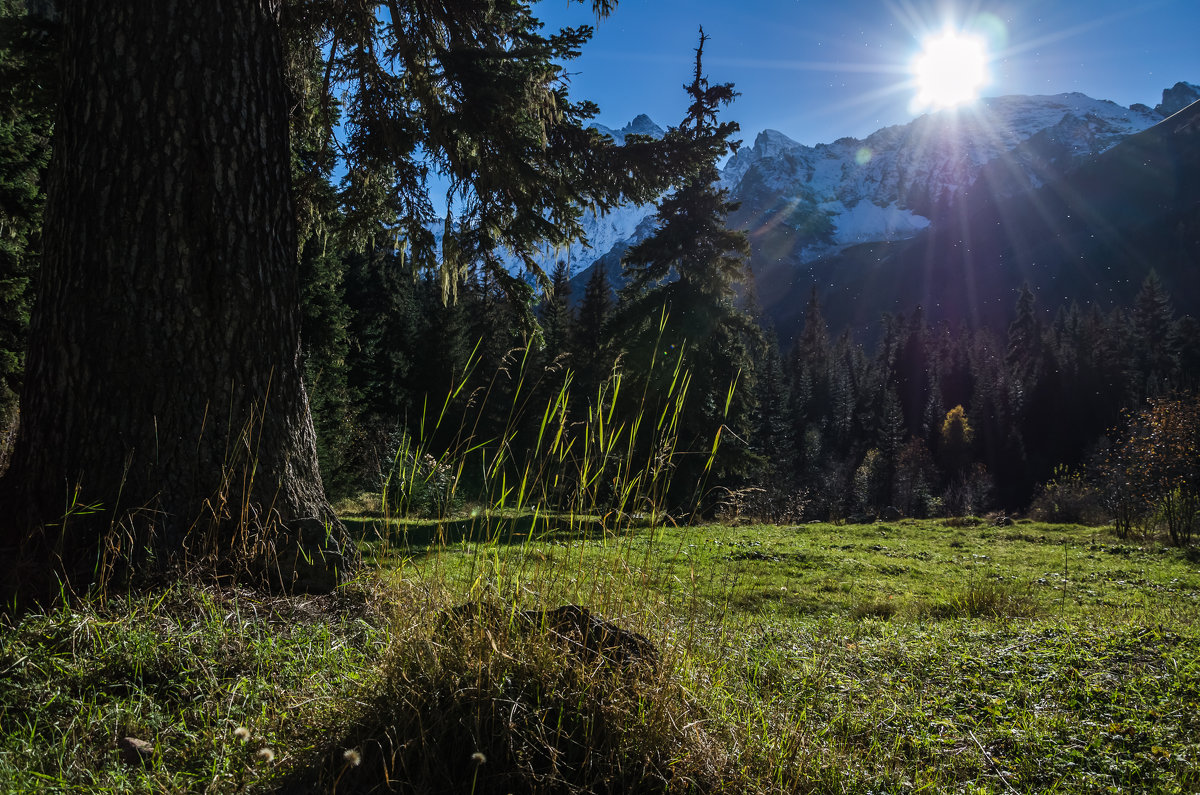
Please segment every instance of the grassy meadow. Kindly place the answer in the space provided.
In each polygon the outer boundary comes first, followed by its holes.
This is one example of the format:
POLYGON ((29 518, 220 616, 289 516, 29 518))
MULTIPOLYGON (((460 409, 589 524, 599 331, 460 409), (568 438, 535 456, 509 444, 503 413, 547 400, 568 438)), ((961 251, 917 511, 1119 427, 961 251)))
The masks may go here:
POLYGON ((0 630, 0 791, 11 792, 585 792, 1196 792, 1200 786, 1200 560, 1150 540, 1121 542, 1105 528, 967 519, 786 526, 743 524, 679 527, 632 520, 477 511, 439 522, 349 517, 373 566, 335 595, 290 597, 183 582, 135 595, 98 596, 0 630), (653 655, 640 657, 590 653, 556 631, 538 609, 580 605, 653 643, 653 655))

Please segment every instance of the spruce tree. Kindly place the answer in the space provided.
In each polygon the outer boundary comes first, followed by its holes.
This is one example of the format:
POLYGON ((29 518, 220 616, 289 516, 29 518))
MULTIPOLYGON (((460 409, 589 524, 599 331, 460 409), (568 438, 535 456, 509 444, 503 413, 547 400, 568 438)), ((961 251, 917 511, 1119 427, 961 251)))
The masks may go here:
POLYGON ((815 285, 811 289, 804 316, 804 325, 794 344, 790 355, 798 432, 802 435, 805 427, 815 424, 824 427, 824 420, 830 416, 830 391, 829 374, 831 353, 828 329, 821 310, 819 297, 815 285))
POLYGON ((827 432, 832 414, 830 372, 831 352, 827 325, 821 312, 819 295, 814 284, 811 290, 804 316, 804 324, 792 347, 789 359, 793 414, 793 432, 798 448, 797 462, 800 481, 811 487, 817 487, 820 482, 823 468, 827 460, 827 432))
POLYGON ((925 322, 923 308, 917 307, 907 321, 902 321, 894 375, 897 392, 900 398, 910 433, 927 440, 935 429, 934 420, 940 421, 941 414, 935 400, 931 401, 932 372, 928 341, 929 332, 925 322))
POLYGON ((970 399, 973 415, 978 418, 976 430, 981 459, 989 471, 995 475, 1000 489, 999 498, 1004 505, 1015 505, 1021 501, 1020 489, 1009 487, 1023 470, 1024 452, 1013 414, 1008 372, 1004 359, 1004 345, 988 331, 976 332, 971 342, 970 356, 974 389, 970 399))
MULTIPOLYGON (((414 273, 393 252, 377 249, 346 255, 346 301, 350 342, 346 363, 347 391, 351 399, 355 426, 343 460, 344 485, 367 490, 378 488, 382 475, 386 473, 404 421, 414 412, 419 398, 414 392, 413 382, 432 388, 437 381, 427 374, 417 374, 422 349, 435 345, 444 360, 453 359, 452 346, 425 337, 419 305, 421 288, 414 273)), ((440 302, 440 287, 430 288, 438 293, 440 302)))
POLYGON ((478 268, 464 287, 462 300, 468 338, 477 361, 472 383, 479 391, 469 408, 471 417, 464 417, 464 428, 472 429, 475 440, 493 443, 518 430, 514 423, 520 420, 519 409, 525 408, 537 376, 536 367, 529 357, 534 347, 520 319, 531 309, 527 304, 514 301, 514 297, 488 269, 478 268))
POLYGON ((344 496, 352 489, 353 479, 347 467, 349 449, 353 436, 356 416, 353 398, 348 381, 348 358, 351 344, 350 333, 351 312, 345 300, 345 253, 338 247, 333 247, 313 238, 302 248, 300 257, 302 318, 301 333, 305 383, 308 391, 315 432, 318 458, 323 483, 330 496, 344 496))
POLYGON ((1185 391, 1200 391, 1200 322, 1194 317, 1187 315, 1178 320, 1175 327, 1175 338, 1178 344, 1178 388, 1185 391))
POLYGON ((865 429, 864 424, 858 422, 859 416, 858 384, 862 374, 860 352, 852 342, 847 329, 839 337, 833 349, 829 364, 831 414, 829 423, 830 443, 840 457, 853 457, 852 447, 864 440, 859 435, 865 429))
POLYGON ((1030 287, 1026 282, 1020 289, 1016 306, 1015 316, 1008 329, 1008 348, 1006 358, 1009 371, 1014 379, 1014 387, 1017 391, 1014 401, 1020 410, 1025 404, 1032 389, 1040 379, 1043 349, 1043 327, 1035 308, 1036 300, 1030 287))
POLYGON ((571 292, 569 268, 565 261, 559 260, 550 275, 550 288, 541 305, 540 318, 547 358, 552 361, 564 354, 568 353, 575 320, 569 301, 571 292))
POLYGON ((754 457, 746 441, 751 437, 755 384, 751 353, 761 334, 751 318, 735 306, 735 288, 745 277, 749 246, 746 234, 727 228, 726 217, 736 207, 718 185, 717 159, 736 150, 739 143, 730 140, 739 125, 717 120, 718 111, 736 97, 731 84, 710 84, 702 69, 703 47, 708 38, 701 28, 692 82, 684 87, 691 100, 686 118, 666 137, 680 141, 695 155, 696 163, 673 192, 659 202, 655 233, 627 250, 623 263, 627 279, 615 322, 626 351, 626 364, 653 398, 666 394, 676 355, 682 355, 691 387, 679 426, 679 457, 675 479, 675 499, 695 506, 706 460, 719 428, 727 428, 713 469, 717 482, 738 483, 750 473, 754 457))
MULTIPOLYGON (((292 178, 296 200, 296 220, 301 299, 301 339, 304 379, 313 420, 318 461, 323 483, 329 496, 345 496, 358 486, 353 470, 352 453, 357 418, 355 397, 349 385, 350 326, 354 315, 345 298, 349 251, 343 235, 344 215, 339 205, 334 170, 336 161, 334 144, 312 120, 322 112, 336 122, 338 105, 323 102, 315 92, 297 92, 299 107, 292 112, 291 130, 292 178)), ((288 45, 295 75, 310 81, 318 81, 322 73, 321 53, 312 41, 291 41, 288 45)))
POLYGON ((604 266, 596 264, 586 284, 583 298, 579 306, 577 323, 573 337, 572 360, 575 368, 576 380, 575 393, 590 401, 594 398, 601 382, 610 374, 613 362, 609 341, 608 326, 613 310, 613 291, 604 266))
POLYGON ((1175 318, 1169 297, 1156 271, 1152 270, 1145 279, 1135 300, 1132 310, 1134 361, 1135 368, 1134 381, 1140 396, 1147 397, 1161 397, 1169 391, 1175 374, 1177 340, 1175 336, 1175 318))
MULTIPOLYGON (((525 413, 523 435, 531 445, 535 444, 546 408, 554 403, 560 391, 570 379, 572 392, 577 396, 574 371, 573 338, 575 331, 575 313, 569 302, 571 293, 570 270, 566 262, 560 260, 551 272, 550 287, 542 302, 539 313, 542 331, 542 345, 534 347, 529 353, 531 376, 535 382, 528 409, 525 413)), ((572 400, 568 407, 569 412, 584 402, 572 400)))
MULTIPOLYGON (((594 31, 587 25, 546 34, 527 2, 481 3, 336 3, 323 1, 292 6, 289 27, 328 47, 323 91, 335 86, 348 92, 342 127, 347 170, 343 198, 351 228, 375 237, 381 219, 391 240, 418 266, 440 269, 448 284, 461 283, 472 268, 482 267, 497 287, 505 291, 527 327, 534 327, 532 283, 509 272, 499 257, 507 250, 544 282, 537 255, 546 245, 563 247, 582 237, 585 207, 603 213, 625 202, 646 203, 658 196, 688 159, 686 153, 672 153, 670 144, 635 136, 620 146, 585 123, 598 112, 594 103, 571 99, 564 64, 577 56, 594 31), (451 216, 435 218, 428 185, 431 171, 449 183, 445 193, 451 216), (441 250, 430 226, 444 219, 441 250)), ((615 0, 591 0, 598 17, 606 17, 616 5, 615 0)))
POLYGON ((875 447, 881 454, 879 466, 882 483, 878 495, 880 502, 877 507, 883 508, 894 505, 892 486, 899 454, 907 437, 901 406, 894 389, 879 383, 877 388, 882 394, 879 400, 875 447))
POLYGON ((754 438, 756 448, 763 461, 764 486, 770 495, 782 495, 795 490, 796 447, 793 426, 791 391, 774 334, 768 331, 765 335, 767 339, 755 368, 758 375, 757 410, 757 425, 754 438))
POLYGON ((1006 363, 1009 373, 1012 420, 1020 439, 1020 449, 1025 457, 1016 475, 1015 489, 1021 503, 1027 502, 1033 486, 1049 478, 1054 466, 1065 459, 1064 438, 1056 418, 1063 399, 1058 378, 1059 366, 1045 327, 1037 313, 1032 291, 1025 284, 1019 293, 1015 318, 1009 327, 1006 363))

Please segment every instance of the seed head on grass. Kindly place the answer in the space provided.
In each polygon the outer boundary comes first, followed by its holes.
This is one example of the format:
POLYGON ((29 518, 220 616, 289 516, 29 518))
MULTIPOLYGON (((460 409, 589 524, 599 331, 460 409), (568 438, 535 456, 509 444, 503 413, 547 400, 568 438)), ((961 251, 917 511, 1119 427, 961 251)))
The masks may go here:
POLYGON ((275 757, 275 752, 271 749, 267 747, 262 747, 256 753, 256 757, 263 762, 268 764, 274 761, 275 757))
POLYGON ((248 742, 251 736, 249 729, 243 726, 239 726, 234 730, 233 734, 235 738, 243 743, 248 742))
POLYGON ((355 749, 346 749, 343 753, 343 758, 349 767, 358 767, 361 763, 361 754, 355 749))
POLYGON ((471 795, 474 795, 478 779, 479 769, 486 761, 486 757, 481 751, 477 751, 472 754, 471 759, 475 766, 471 788, 471 795))

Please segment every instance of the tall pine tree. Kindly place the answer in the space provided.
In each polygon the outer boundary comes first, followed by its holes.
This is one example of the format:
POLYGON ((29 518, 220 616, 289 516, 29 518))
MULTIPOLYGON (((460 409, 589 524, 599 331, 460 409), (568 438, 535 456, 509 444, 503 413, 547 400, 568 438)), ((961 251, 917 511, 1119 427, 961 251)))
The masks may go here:
POLYGON ((696 155, 696 166, 688 171, 679 186, 659 203, 655 234, 627 250, 623 263, 628 280, 614 326, 625 340, 626 362, 653 398, 666 394, 675 354, 683 354, 685 370, 690 374, 690 390, 679 424, 679 451, 673 496, 677 502, 696 506, 708 454, 720 429, 725 431, 713 469, 715 482, 736 483, 748 476, 754 459, 750 447, 755 389, 751 350, 761 333, 752 319, 735 305, 735 286, 745 278, 749 246, 746 234, 727 228, 726 217, 736 207, 718 185, 717 160, 739 147, 729 139, 739 128, 735 122, 717 122, 718 111, 736 96, 731 84, 710 84, 702 69, 703 46, 708 39, 701 28, 692 82, 685 87, 691 101, 685 121, 667 136, 678 139, 696 155))
POLYGON ((575 394, 583 396, 585 400, 593 399, 601 382, 611 374, 613 361, 611 347, 609 343, 608 327, 613 311, 613 291, 604 266, 596 265, 586 284, 583 298, 579 306, 577 322, 573 336, 572 359, 575 369, 575 394))
POLYGON ((541 306, 540 319, 547 356, 551 361, 569 352, 570 342, 574 324, 574 314, 569 302, 571 292, 569 267, 565 261, 560 260, 550 274, 550 288, 541 306))
POLYGON ((1132 311, 1135 376, 1133 380, 1138 394, 1144 397, 1161 397, 1167 393, 1174 380, 1177 342, 1175 334, 1175 319, 1169 296, 1156 272, 1152 270, 1145 279, 1135 300, 1132 311))

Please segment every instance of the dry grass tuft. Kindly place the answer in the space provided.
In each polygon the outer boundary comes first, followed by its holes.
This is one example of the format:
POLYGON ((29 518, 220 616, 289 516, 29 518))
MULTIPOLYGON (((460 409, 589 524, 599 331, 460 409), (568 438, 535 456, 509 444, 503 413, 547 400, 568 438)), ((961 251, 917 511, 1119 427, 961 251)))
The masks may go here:
POLYGON ((936 619, 972 618, 1002 619, 1009 618, 1032 618, 1041 611, 1041 605, 1029 587, 1019 587, 1015 584, 981 578, 972 578, 944 600, 917 605, 916 613, 920 616, 936 619))
POLYGON ((477 609, 398 611, 393 618, 394 640, 365 699, 324 724, 345 727, 336 734, 311 738, 312 757, 284 781, 279 791, 299 793, 337 792, 610 793, 716 792, 729 785, 729 765, 722 742, 708 735, 701 709, 683 687, 673 665, 642 657, 597 654, 571 639, 554 620, 532 621, 530 612, 553 617, 558 611, 520 611, 492 603, 477 609))

